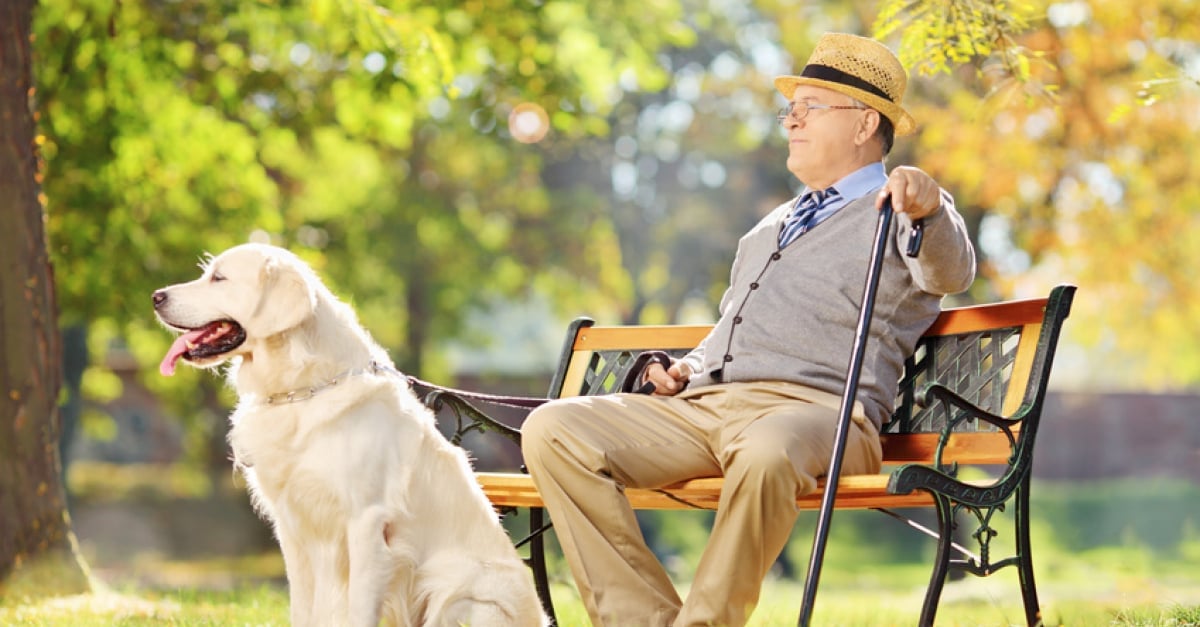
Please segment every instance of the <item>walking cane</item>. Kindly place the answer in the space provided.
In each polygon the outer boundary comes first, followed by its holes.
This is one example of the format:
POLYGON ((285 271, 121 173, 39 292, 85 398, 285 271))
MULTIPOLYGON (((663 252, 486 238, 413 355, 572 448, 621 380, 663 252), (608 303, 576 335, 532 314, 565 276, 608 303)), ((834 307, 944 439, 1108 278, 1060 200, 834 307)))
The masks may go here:
MULTIPOLYGON (((843 395, 829 471, 826 477, 826 489, 823 497, 807 573, 799 626, 808 627, 811 617, 832 516, 842 461, 869 332, 880 275, 893 215, 890 196, 880 211, 870 265, 868 270, 854 344, 843 395)), ((913 223, 907 255, 914 258, 918 253, 923 233, 923 225, 920 219, 913 223)))

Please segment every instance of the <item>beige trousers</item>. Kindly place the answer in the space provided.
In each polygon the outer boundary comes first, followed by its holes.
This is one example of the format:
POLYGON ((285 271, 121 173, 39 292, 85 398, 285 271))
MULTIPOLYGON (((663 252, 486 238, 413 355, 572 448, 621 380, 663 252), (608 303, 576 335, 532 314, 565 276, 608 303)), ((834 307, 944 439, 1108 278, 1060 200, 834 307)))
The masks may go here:
MULTIPOLYGON (((785 545, 798 514, 795 497, 811 492, 830 464, 840 397, 782 381, 709 385, 671 397, 624 394, 568 398, 549 403, 532 412, 523 426, 523 451, 527 467, 545 503, 582 598, 594 625, 607 627, 736 626, 744 625, 758 600, 761 582, 785 545), (633 511, 622 492, 625 487, 658 488, 684 479, 712 476, 726 477, 713 527, 685 603, 681 602, 668 574, 644 542, 633 511)), ((841 469, 846 474, 874 473, 880 470, 881 450, 878 432, 857 406, 841 469)))

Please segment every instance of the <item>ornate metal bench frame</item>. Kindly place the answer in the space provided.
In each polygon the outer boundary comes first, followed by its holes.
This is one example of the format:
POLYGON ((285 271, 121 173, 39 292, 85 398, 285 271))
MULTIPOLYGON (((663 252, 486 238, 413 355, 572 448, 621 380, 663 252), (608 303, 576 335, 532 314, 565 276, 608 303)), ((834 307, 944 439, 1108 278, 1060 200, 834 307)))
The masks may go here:
MULTIPOLYGON (((910 507, 916 490, 937 513, 937 550, 919 624, 933 625, 943 586, 952 569, 983 577, 1009 566, 1017 567, 1028 625, 1040 624, 1041 616, 1031 558, 1029 498, 1033 450, 1056 346, 1074 296, 1075 286, 1059 285, 1045 298, 947 309, 929 329, 906 364, 894 415, 884 428, 885 463, 901 463, 877 489, 867 488, 865 497, 844 501, 840 482, 837 507, 910 507), (1014 506, 1015 554, 997 559, 992 557, 997 517, 1011 502, 1014 506), (995 480, 967 481, 958 479, 960 463, 1002 467, 995 480), (971 535, 979 552, 966 551, 952 540, 962 519, 975 521, 971 535), (954 550, 965 554, 966 559, 951 559, 954 550)), ((580 318, 571 323, 547 398, 612 393, 641 350, 665 349, 678 356, 690 346, 665 344, 663 339, 682 329, 688 337, 702 337, 705 327, 621 327, 632 340, 606 347, 604 340, 589 341, 611 327, 595 327, 592 319, 580 318)), ((529 508, 529 534, 516 545, 530 545, 528 561, 544 606, 553 620, 543 534, 550 528, 529 478, 513 474, 478 473, 482 485, 500 512, 507 517, 521 507, 529 508), (491 484, 505 486, 488 491, 491 484)), ((468 432, 497 433, 520 445, 520 431, 493 418, 462 395, 449 390, 432 390, 424 400, 435 411, 448 410, 454 417, 453 442, 460 445, 468 432)), ((630 500, 639 508, 706 507, 677 494, 719 492, 719 480, 700 480, 655 491, 639 501, 634 493, 630 500)), ((799 505, 809 507, 820 499, 809 494, 799 505)))

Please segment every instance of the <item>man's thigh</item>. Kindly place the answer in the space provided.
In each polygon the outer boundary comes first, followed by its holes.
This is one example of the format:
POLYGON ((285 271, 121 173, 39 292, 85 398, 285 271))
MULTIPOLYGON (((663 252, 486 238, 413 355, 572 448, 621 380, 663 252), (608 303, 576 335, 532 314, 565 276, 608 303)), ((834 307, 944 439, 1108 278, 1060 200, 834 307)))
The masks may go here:
MULTIPOLYGON (((718 441, 714 443, 724 467, 736 455, 768 463, 785 455, 805 485, 801 492, 815 489, 816 478, 826 475, 830 464, 837 427, 838 410, 826 404, 755 392, 741 397, 737 407, 731 407, 718 441)), ((843 463, 843 472, 850 474, 878 472, 881 455, 878 434, 869 421, 857 420, 850 425, 843 463)))
POLYGON ((659 487, 690 478, 720 475, 720 467, 708 444, 710 433, 719 427, 719 420, 682 399, 635 394, 616 394, 603 396, 572 397, 555 401, 536 410, 536 427, 522 437, 542 437, 550 444, 561 447, 572 457, 592 471, 610 476, 627 487, 650 488, 659 487))

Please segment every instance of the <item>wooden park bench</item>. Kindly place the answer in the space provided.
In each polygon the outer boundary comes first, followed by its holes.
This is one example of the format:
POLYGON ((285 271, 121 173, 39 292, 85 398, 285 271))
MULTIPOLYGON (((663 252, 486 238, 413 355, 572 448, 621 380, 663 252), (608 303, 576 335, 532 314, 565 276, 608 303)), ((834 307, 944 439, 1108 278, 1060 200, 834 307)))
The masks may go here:
MULTIPOLYGON (((1057 341, 1076 288, 1065 284, 1054 288, 1047 298, 1003 302, 944 310, 924 335, 914 354, 907 359, 894 414, 882 433, 884 473, 871 475, 842 475, 837 484, 835 507, 856 509, 935 508, 937 547, 920 623, 933 624, 944 582, 953 569, 984 577, 1010 565, 1016 567, 1028 624, 1041 623, 1030 549, 1030 484, 1034 445, 1057 341), (999 510, 1012 509, 1015 554, 998 559, 990 554, 999 510), (977 526, 970 535, 978 544, 978 554, 966 551, 954 541, 954 531, 964 516, 977 526), (962 465, 987 466, 995 478, 962 480, 956 478, 962 465), (951 559, 954 550, 967 554, 967 559, 951 559)), ((697 345, 711 328, 705 325, 637 326, 596 326, 587 318, 571 323, 548 398, 609 393, 620 385, 639 352, 662 349, 678 357, 697 345)), ((491 501, 503 514, 528 507, 530 535, 517 544, 529 546, 529 561, 543 605, 553 618, 542 535, 547 530, 539 494, 527 474, 477 471, 477 479, 491 501)), ((659 489, 626 489, 627 498, 636 509, 715 509, 722 486, 722 477, 698 478, 659 489)), ((473 431, 500 433, 519 443, 520 431, 487 415, 454 391, 438 389, 426 396, 426 402, 436 410, 449 409, 456 416, 455 443, 473 431)), ((797 501, 802 508, 820 509, 825 485, 797 501)))

